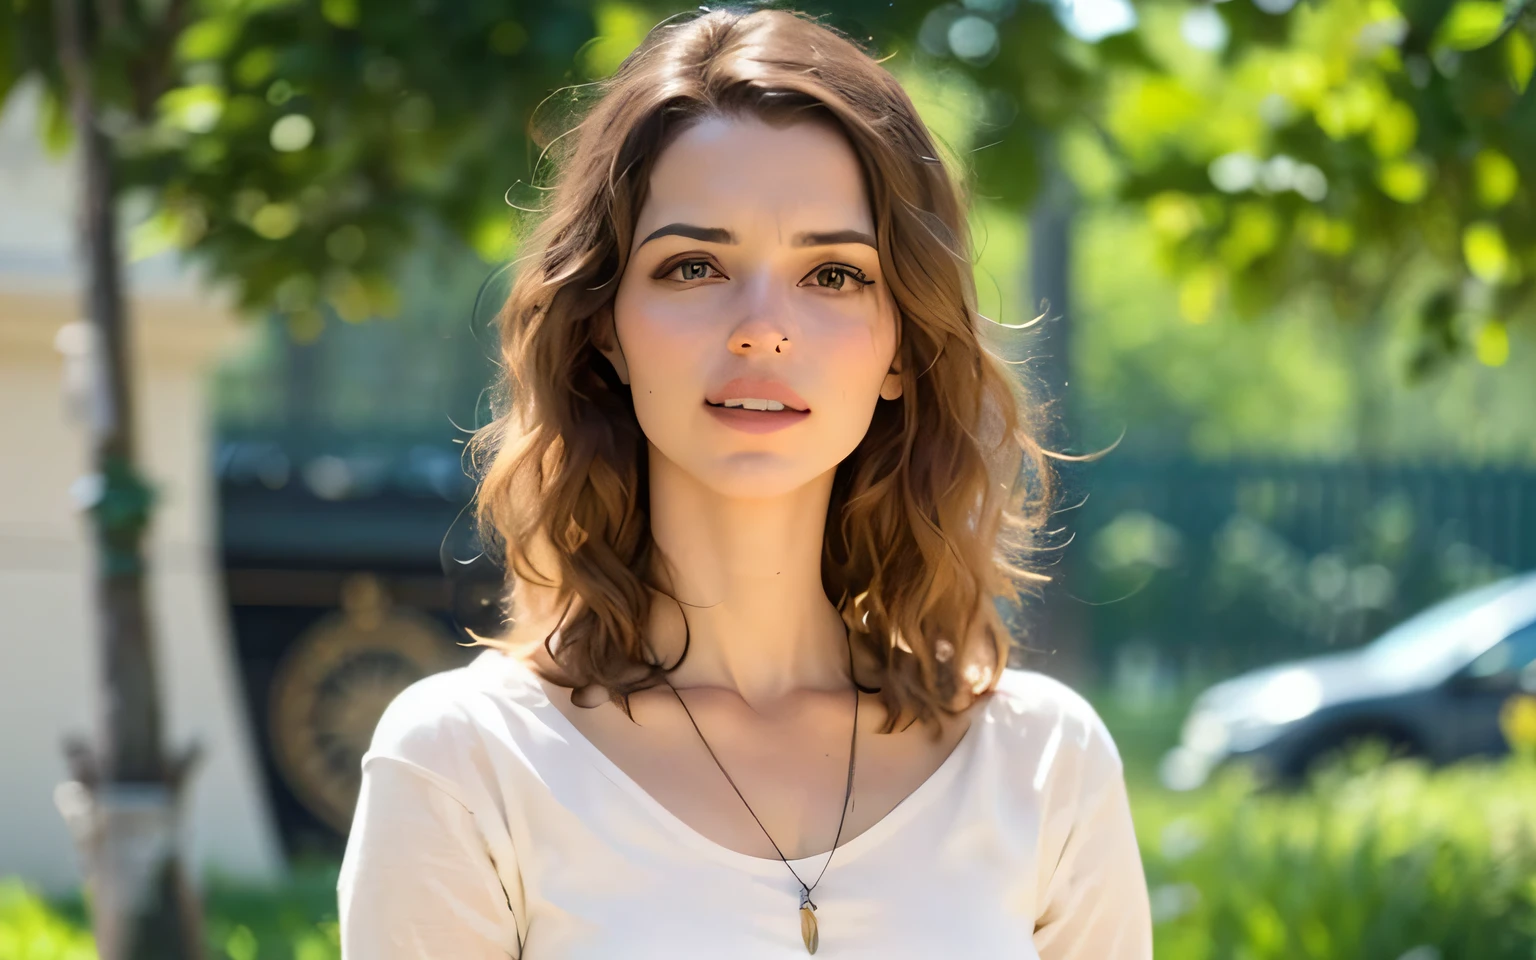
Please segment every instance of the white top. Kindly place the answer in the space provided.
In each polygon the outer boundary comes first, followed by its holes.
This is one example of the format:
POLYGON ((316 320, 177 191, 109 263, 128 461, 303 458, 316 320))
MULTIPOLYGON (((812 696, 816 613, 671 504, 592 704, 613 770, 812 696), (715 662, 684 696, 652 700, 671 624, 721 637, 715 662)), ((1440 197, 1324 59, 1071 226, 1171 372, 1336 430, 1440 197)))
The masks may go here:
MULTIPOLYGON (((363 784, 337 887, 343 955, 352 960, 502 960, 522 954, 521 960, 728 958, 746 960, 806 957, 798 920, 799 886, 782 862, 735 852, 696 832, 642 789, 559 712, 528 665, 489 649, 468 665, 417 681, 388 706, 363 761, 363 784)), ((929 778, 874 826, 841 845, 815 892, 821 956, 830 960, 957 957, 1020 960, 1151 960, 1151 913, 1118 753, 1104 725, 1086 701, 1058 682, 1030 671, 1008 670, 955 749, 929 778)), ((790 861, 801 876, 816 877, 826 854, 790 861)))

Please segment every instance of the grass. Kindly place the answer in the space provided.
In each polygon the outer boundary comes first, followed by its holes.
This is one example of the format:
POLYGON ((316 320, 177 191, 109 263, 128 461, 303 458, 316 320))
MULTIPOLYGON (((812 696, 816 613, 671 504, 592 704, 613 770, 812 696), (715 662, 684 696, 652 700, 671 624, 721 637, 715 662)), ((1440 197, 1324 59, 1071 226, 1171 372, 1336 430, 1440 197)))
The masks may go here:
POLYGON ((1384 757, 1360 752, 1314 779, 1305 792, 1260 793, 1241 771, 1228 771, 1202 790, 1179 794, 1163 789, 1156 778, 1157 761, 1176 741, 1186 702, 1176 698, 1134 710, 1109 700, 1097 704, 1121 749, 1156 920, 1156 957, 1166 960, 1536 960, 1536 754, 1529 751, 1501 761, 1469 761, 1437 770, 1415 761, 1384 763, 1384 757))
POLYGON ((1351 774, 1336 768, 1300 794, 1256 794, 1240 775, 1229 775, 1193 800, 1182 814, 1156 827, 1144 822, 1139 830, 1157 920, 1158 956, 1183 960, 1300 960, 1452 960, 1536 960, 1536 758, 1520 757, 1503 762, 1469 762, 1433 772, 1419 762, 1397 762, 1351 774))
MULTIPOLYGON (((337 864, 325 862, 296 863, 286 884, 276 888, 256 888, 211 877, 205 890, 206 908, 205 931, 209 957, 232 960, 335 960, 340 957, 335 894, 337 864)), ((93 939, 89 933, 85 903, 78 897, 48 902, 16 880, 0 881, 0 960, 97 960, 93 939)))

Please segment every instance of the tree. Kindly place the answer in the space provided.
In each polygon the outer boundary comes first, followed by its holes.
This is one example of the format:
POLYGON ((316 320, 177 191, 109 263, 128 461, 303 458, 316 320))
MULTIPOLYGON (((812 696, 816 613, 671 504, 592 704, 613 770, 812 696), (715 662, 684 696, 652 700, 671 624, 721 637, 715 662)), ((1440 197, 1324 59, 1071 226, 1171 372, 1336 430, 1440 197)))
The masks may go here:
POLYGON ((1345 322, 1368 323, 1405 295, 1420 318, 1419 344, 1408 371, 1421 377, 1469 345, 1482 362, 1498 366, 1508 354, 1508 324, 1536 315, 1536 95, 1530 81, 1536 58, 1536 10, 1528 0, 1504 3, 1469 0, 1326 0, 1298 5, 1268 2, 1154 7, 1147 15, 1160 66, 1121 77, 1101 124, 1102 142, 1121 173, 1118 196, 1141 203, 1163 239, 1163 257, 1181 282, 1181 306, 1188 320, 1203 322, 1224 300, 1249 317, 1320 293, 1345 322))
POLYGON ((0 99, 26 79, 46 88, 46 137, 57 146, 75 140, 80 164, 81 240, 89 317, 102 358, 96 392, 103 415, 94 427, 90 509, 97 541, 97 600, 102 644, 101 719, 94 743, 70 743, 71 771, 88 792, 85 846, 99 951, 106 959, 202 956, 200 911, 175 848, 177 801, 196 755, 164 750, 152 639, 145 608, 142 539, 152 513, 152 490, 136 466, 116 204, 125 191, 148 190, 157 211, 133 236, 140 253, 170 244, 182 248, 249 309, 280 308, 297 337, 313 336, 323 303, 349 321, 392 312, 391 266, 425 226, 447 223, 489 253, 509 239, 501 190, 528 167, 524 126, 536 102, 560 81, 592 22, 582 3, 548 3, 526 11, 509 2, 392 4, 363 18, 357 0, 238 0, 150 4, 119 0, 18 0, 0 7, 0 99))

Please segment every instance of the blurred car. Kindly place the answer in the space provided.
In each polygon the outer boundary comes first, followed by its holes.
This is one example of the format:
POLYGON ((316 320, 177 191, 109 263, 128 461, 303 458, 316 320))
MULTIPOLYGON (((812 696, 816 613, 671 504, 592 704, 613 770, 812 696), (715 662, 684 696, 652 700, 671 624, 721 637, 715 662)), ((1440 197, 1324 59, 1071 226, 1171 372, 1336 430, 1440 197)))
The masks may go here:
POLYGON ((1182 730, 1181 743, 1164 757, 1159 774, 1165 786, 1179 791, 1199 787, 1217 767, 1234 760, 1250 761, 1262 783, 1299 783, 1324 759, 1363 741, 1381 741, 1393 755, 1418 755, 1437 765, 1476 755, 1496 755, 1510 750, 1500 718, 1513 716, 1513 701, 1529 696, 1536 708, 1536 571, 1509 578, 1448 599, 1403 622, 1364 647, 1349 652, 1295 661, 1244 674, 1212 686, 1196 699, 1182 730))

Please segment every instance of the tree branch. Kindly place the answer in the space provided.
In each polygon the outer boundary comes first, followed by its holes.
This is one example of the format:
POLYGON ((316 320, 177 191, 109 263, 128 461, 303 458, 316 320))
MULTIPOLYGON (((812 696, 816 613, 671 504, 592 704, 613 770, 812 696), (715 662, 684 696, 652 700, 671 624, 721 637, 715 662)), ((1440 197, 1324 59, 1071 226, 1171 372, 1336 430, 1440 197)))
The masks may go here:
POLYGON ((1521 18, 1536 5, 1536 0, 1521 0, 1523 1, 1505 13, 1505 18, 1500 27, 1498 33, 1486 46, 1492 46, 1503 40, 1515 27, 1521 18))
POLYGON ((152 122, 155 102, 168 89, 174 43, 184 26, 189 9, 188 0, 169 0, 164 14, 138 68, 130 73, 134 87, 134 110, 136 118, 142 123, 152 122))

